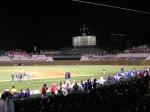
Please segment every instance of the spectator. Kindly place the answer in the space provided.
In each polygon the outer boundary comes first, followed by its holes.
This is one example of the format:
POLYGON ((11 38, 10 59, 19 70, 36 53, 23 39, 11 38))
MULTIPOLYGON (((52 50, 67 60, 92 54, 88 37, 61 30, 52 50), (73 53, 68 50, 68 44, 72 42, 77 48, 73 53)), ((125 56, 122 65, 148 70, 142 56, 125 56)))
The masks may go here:
POLYGON ((137 72, 135 68, 133 68, 132 73, 133 71, 133 76, 136 76, 137 74, 137 72))
POLYGON ((7 104, 5 100, 6 100, 6 95, 4 94, 2 94, 0 101, 0 112, 7 112, 8 108, 7 109, 7 104))
POLYGON ((96 81, 98 80, 94 79, 93 82, 93 89, 96 90, 97 86, 97 82, 96 81))
POLYGON ((18 98, 24 98, 24 93, 22 89, 20 89, 20 91, 18 95, 18 98))
POLYGON ((103 82, 107 81, 103 79, 105 78, 101 77, 100 78, 98 81, 98 83, 101 85, 105 83, 103 82))
POLYGON ((87 93, 88 91, 88 81, 89 79, 85 82, 84 87, 84 92, 87 93))
POLYGON ((12 86, 12 87, 11 91, 10 91, 12 95, 17 94, 17 90, 16 90, 15 86, 12 86))
POLYGON ((47 98, 47 91, 48 89, 47 84, 44 84, 41 91, 42 97, 43 99, 47 98))
POLYGON ((3 92, 2 96, 5 96, 6 105, 7 107, 7 112, 14 112, 14 103, 12 99, 12 95, 8 89, 5 89, 4 94, 3 92))
POLYGON ((83 93, 84 91, 85 86, 83 82, 83 81, 81 81, 80 86, 80 87, 82 91, 83 93))
POLYGON ((75 84, 73 86, 75 92, 78 92, 78 85, 76 81, 75 84))
POLYGON ((57 94, 57 87, 55 83, 53 83, 51 87, 50 92, 53 94, 57 94))
POLYGON ((64 96, 68 95, 69 85, 69 84, 64 81, 64 83, 62 85, 62 92, 64 96))
POLYGON ((62 94, 62 82, 59 83, 58 92, 60 94, 62 94))
POLYGON ((92 89, 92 85, 90 80, 88 78, 87 82, 88 92, 87 90, 88 94, 92 89))
POLYGON ((137 77, 140 78, 141 78, 142 75, 141 75, 139 71, 137 73, 137 77))
POLYGON ((30 97, 30 92, 29 88, 27 88, 24 96, 26 98, 30 97))
POLYGON ((8 94, 6 98, 7 106, 8 111, 6 112, 15 112, 13 98, 12 100, 12 95, 9 91, 8 94))

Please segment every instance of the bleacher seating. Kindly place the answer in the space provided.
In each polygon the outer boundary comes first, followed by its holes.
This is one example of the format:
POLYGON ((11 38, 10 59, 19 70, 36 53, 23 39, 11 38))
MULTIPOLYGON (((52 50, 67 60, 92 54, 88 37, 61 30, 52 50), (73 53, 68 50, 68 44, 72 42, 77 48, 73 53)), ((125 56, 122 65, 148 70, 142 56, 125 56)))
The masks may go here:
POLYGON ((107 61, 113 60, 111 61, 116 60, 149 60, 150 58, 150 57, 149 53, 120 53, 115 55, 111 54, 102 55, 92 54, 85 54, 82 56, 81 57, 80 61, 94 61, 109 60, 107 61))
POLYGON ((0 56, 0 61, 4 62, 9 61, 11 61, 10 57, 6 56, 0 56))
POLYGON ((0 56, 0 61, 4 62, 9 61, 53 61, 53 58, 51 56, 39 55, 32 55, 34 56, 26 55, 15 55, 11 56, 0 56))

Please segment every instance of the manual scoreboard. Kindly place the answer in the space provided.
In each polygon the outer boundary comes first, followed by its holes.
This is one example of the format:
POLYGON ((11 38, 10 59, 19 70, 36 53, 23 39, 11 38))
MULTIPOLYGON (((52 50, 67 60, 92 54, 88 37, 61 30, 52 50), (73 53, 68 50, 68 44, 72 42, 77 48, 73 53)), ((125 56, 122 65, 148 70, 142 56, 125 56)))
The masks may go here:
POLYGON ((96 44, 96 36, 75 36, 77 37, 73 37, 73 46, 75 47, 78 46, 76 47, 80 46, 78 47, 82 46, 80 47, 85 46, 95 46, 96 44))

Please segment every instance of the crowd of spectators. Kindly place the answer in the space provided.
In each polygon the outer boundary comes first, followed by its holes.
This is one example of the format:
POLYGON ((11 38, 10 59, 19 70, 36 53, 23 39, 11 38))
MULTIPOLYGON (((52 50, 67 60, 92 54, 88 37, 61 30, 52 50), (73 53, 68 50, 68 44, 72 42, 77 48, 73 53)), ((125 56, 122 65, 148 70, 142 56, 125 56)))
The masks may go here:
POLYGON ((48 54, 50 55, 46 55, 48 51, 46 53, 46 51, 41 52, 41 54, 38 54, 28 53, 25 51, 8 51, 0 55, 0 61, 4 62, 11 61, 47 61, 49 62, 54 61, 53 56, 66 56, 70 57, 75 56, 81 56, 80 61, 98 61, 109 60, 107 61, 118 60, 150 60, 150 54, 147 52, 125 52, 113 54, 107 53, 107 52, 100 49, 92 48, 76 48, 72 49, 68 49, 59 51, 50 51, 48 54))
MULTIPOLYGON (((147 104, 145 102, 144 106, 142 103, 140 107, 139 106, 139 101, 142 101, 143 97, 142 96, 147 93, 149 92, 149 76, 146 71, 141 77, 131 77, 127 79, 124 79, 117 81, 114 83, 110 77, 106 80, 104 84, 101 84, 97 83, 96 79, 93 79, 93 81, 89 80, 85 81, 87 82, 83 84, 81 80, 81 85, 84 85, 84 91, 80 91, 79 86, 79 84, 75 82, 73 87, 72 89, 74 90, 67 89, 69 90, 67 95, 62 92, 63 90, 63 86, 64 86, 61 82, 60 90, 58 90, 58 94, 40 98, 40 97, 33 99, 18 100, 16 101, 15 102, 17 108, 16 111, 19 112, 31 111, 50 112, 74 112, 79 111, 94 112, 92 111, 99 112, 108 112, 112 111, 117 112, 148 112, 149 108, 147 104), (25 106, 25 105, 30 105, 26 107, 25 106)), ((48 89, 46 84, 42 85, 46 90, 48 89)), ((56 85, 54 83, 52 86, 54 85, 55 90, 56 89, 56 85)), ((53 89, 51 89, 52 93, 53 89)))
POLYGON ((15 106, 14 101, 18 99, 23 99, 31 97, 30 96, 30 91, 28 87, 24 93, 22 89, 20 89, 20 92, 17 92, 16 87, 15 89, 15 85, 14 87, 13 85, 11 90, 8 89, 7 88, 1 96, 0 103, 0 112, 15 112, 15 106))
POLYGON ((146 44, 145 45, 141 45, 136 47, 135 46, 131 48, 127 49, 124 50, 125 53, 149 53, 150 51, 150 46, 146 44))
POLYGON ((53 61, 53 58, 51 56, 47 56, 43 54, 43 55, 38 54, 28 53, 26 51, 22 51, 21 50, 17 51, 10 51, 4 52, 4 53, 0 55, 0 61, 4 62, 11 61, 53 61))
POLYGON ((48 57, 44 55, 15 55, 11 56, 0 56, 0 61, 4 62, 13 61, 53 61, 53 58, 49 56, 48 57))
MULTIPOLYGON (((7 102, 5 97, 10 97, 8 98, 15 102, 14 103, 10 105, 14 105, 15 109, 16 112, 26 112, 30 111, 43 112, 57 112, 80 111, 92 112, 95 111, 108 112, 112 111, 119 112, 148 112, 149 108, 148 107, 147 100, 144 98, 143 100, 143 95, 147 93, 149 93, 149 87, 150 73, 149 68, 144 68, 146 69, 138 71, 134 68, 130 71, 124 71, 124 68, 121 68, 121 70, 113 76, 109 76, 105 81, 102 77, 100 79, 92 78, 85 81, 80 81, 82 82, 78 83, 74 80, 73 83, 64 81, 63 84, 61 81, 59 85, 56 85, 54 82, 49 89, 47 85, 45 83, 41 89, 41 97, 34 98, 30 98, 30 92, 29 88, 24 92, 21 88, 19 93, 17 91, 14 86, 13 86, 11 90, 7 90, 2 94, 2 98, 1 102, 6 101, 7 104, 7 102), (140 103, 141 101, 142 103, 144 99, 145 103, 141 104, 142 106, 141 108, 140 103), (50 96, 46 93, 50 92, 51 94, 50 96)), ((1 106, 5 109, 7 107, 3 106, 1 106)))
POLYGON ((96 61, 109 60, 115 60, 115 57, 114 59, 115 55, 109 54, 102 55, 100 54, 83 54, 80 59, 80 61, 96 61))
POLYGON ((148 53, 120 53, 116 54, 107 54, 103 55, 95 54, 83 54, 81 57, 80 61, 100 61, 104 60, 108 61, 119 60, 132 60, 132 61, 136 60, 134 61, 139 60, 149 60, 150 58, 150 54, 148 53))

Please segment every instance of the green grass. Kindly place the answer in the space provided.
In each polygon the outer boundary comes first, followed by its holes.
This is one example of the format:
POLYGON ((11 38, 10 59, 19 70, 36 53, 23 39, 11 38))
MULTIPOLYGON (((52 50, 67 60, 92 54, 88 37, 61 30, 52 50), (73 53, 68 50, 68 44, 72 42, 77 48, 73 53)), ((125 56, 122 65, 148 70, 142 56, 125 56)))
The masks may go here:
POLYGON ((18 91, 22 88, 24 90, 28 87, 31 89, 29 90, 38 89, 40 90, 43 84, 43 83, 47 83, 50 88, 50 86, 51 84, 55 82, 55 83, 59 84, 60 81, 64 81, 64 77, 60 78, 56 78, 38 79, 34 79, 30 81, 24 81, 20 83, 20 82, 11 83, 11 81, 4 81, 7 80, 11 80, 11 72, 23 71, 27 71, 25 72, 32 70, 36 71, 37 70, 47 70, 52 71, 50 70, 57 71, 69 71, 72 73, 79 75, 80 76, 75 76, 70 79, 75 80, 78 82, 82 80, 87 80, 85 79, 94 77, 98 78, 101 76, 103 76, 103 67, 104 69, 105 67, 107 76, 106 74, 104 77, 107 77, 108 75, 112 75, 118 71, 120 71, 120 68, 123 67, 126 71, 133 68, 133 67, 137 69, 137 70, 142 69, 144 69, 145 66, 119 66, 113 65, 115 66, 99 65, 66 65, 60 66, 56 65, 53 65, 49 66, 4 66, 0 67, 0 93, 4 91, 4 89, 11 89, 12 85, 14 85, 18 91))

